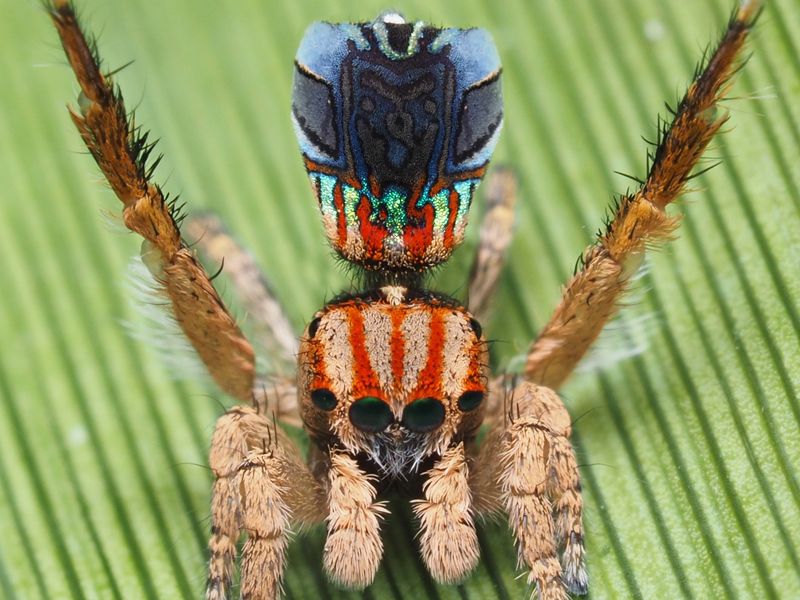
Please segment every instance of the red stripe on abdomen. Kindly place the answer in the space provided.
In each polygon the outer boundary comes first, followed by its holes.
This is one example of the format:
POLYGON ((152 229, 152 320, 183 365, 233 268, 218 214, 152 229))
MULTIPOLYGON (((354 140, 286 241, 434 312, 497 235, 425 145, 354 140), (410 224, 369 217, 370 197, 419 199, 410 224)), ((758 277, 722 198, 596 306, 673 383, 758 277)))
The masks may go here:
POLYGON ((372 215, 372 206, 369 199, 366 195, 361 195, 356 211, 359 227, 359 231, 362 238, 368 259, 374 261, 382 260, 384 255, 383 243, 388 234, 384 221, 377 223, 373 223, 371 219, 372 215))
POLYGON ((454 230, 460 204, 460 199, 459 195, 453 187, 449 192, 448 199, 448 209, 449 211, 447 225, 446 223, 444 234, 444 245, 446 249, 451 250, 454 246, 454 230))

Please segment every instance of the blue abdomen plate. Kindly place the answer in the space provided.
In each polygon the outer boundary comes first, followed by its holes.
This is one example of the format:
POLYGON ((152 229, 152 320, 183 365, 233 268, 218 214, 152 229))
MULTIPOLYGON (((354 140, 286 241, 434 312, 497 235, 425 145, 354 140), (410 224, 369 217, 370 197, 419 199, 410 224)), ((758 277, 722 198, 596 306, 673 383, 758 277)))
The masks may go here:
POLYGON ((480 29, 439 29, 420 23, 406 23, 398 14, 385 14, 372 23, 352 24, 313 23, 307 30, 296 55, 292 113, 297 136, 311 182, 318 199, 327 236, 336 251, 346 259, 370 270, 420 271, 445 261, 463 238, 470 202, 494 149, 503 119, 499 57, 488 33, 480 29))

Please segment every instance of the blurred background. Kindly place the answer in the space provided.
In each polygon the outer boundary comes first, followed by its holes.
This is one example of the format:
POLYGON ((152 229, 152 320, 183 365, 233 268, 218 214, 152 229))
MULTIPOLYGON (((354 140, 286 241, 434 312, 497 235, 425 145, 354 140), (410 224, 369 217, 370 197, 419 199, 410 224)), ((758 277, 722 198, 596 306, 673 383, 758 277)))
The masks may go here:
MULTIPOLYGON (((574 377, 563 393, 576 422, 575 442, 583 476, 591 598, 800 597, 800 435, 800 342, 800 5, 794 0, 770 0, 751 46, 754 54, 731 93, 729 132, 707 152, 724 163, 694 181, 696 190, 675 208, 687 214, 676 242, 653 256, 630 307, 603 340, 589 370, 574 377)), ((0 561, 0 596, 10 598, 197 598, 204 587, 210 479, 206 456, 214 421, 231 400, 164 364, 152 345, 131 336, 122 324, 135 319, 125 285, 127 265, 140 243, 102 215, 120 207, 84 150, 65 110, 78 91, 45 13, 33 0, 3 3, 0 31, 0 561)), ((457 26, 483 26, 493 33, 503 61, 507 121, 494 163, 512 164, 522 177, 517 232, 488 331, 497 367, 512 364, 551 312, 578 256, 600 226, 612 197, 633 184, 615 171, 644 176, 646 139, 655 138, 656 115, 681 96, 704 48, 719 36, 733 2, 577 1, 400 0, 392 3, 410 19, 457 26)), ((370 20, 386 7, 381 0, 352 4, 325 2, 82 0, 78 7, 110 70, 134 60, 116 79, 165 156, 156 178, 195 209, 214 209, 265 267, 298 332, 321 304, 349 282, 330 258, 290 125, 289 112, 293 52, 311 20, 370 20)), ((416 556, 415 525, 402 509, 385 527, 386 558, 374 586, 362 594, 347 594, 326 583, 320 567, 322 532, 295 536, 285 585, 289 598, 520 598, 527 589, 518 577, 512 541, 500 522, 481 529, 482 562, 473 577, 457 588, 432 584, 416 556)), ((478 231, 472 227, 466 244, 435 279, 435 288, 462 295, 478 231)), ((478 201, 471 219, 476 224, 482 207, 478 201)))

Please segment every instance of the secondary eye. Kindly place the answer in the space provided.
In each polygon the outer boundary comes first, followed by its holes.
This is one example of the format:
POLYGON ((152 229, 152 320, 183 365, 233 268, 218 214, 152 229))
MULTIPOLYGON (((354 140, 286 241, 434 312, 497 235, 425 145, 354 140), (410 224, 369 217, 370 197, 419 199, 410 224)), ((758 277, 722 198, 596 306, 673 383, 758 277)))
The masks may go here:
POLYGON ((308 330, 308 337, 313 339, 317 332, 321 321, 321 317, 316 317, 309 323, 308 330))
POLYGON ((382 400, 376 397, 366 396, 353 403, 349 411, 350 420, 360 430, 371 433, 376 433, 384 430, 393 420, 393 415, 388 405, 382 400))
POLYGON ((484 398, 484 392, 480 391, 466 391, 458 398, 458 406, 461 411, 466 412, 472 411, 478 408, 484 398))
POLYGON ((438 428, 443 423, 445 416, 445 409, 442 403, 434 398, 428 397, 415 400, 406 406, 403 412, 402 425, 411 431, 423 433, 432 431, 438 428))
POLYGON ((480 339, 482 335, 482 327, 480 323, 474 318, 469 319, 470 326, 473 331, 478 339, 480 339))
POLYGON ((323 388, 322 388, 311 391, 311 400, 320 409, 327 411, 333 410, 337 404, 337 400, 334 394, 330 390, 323 388))

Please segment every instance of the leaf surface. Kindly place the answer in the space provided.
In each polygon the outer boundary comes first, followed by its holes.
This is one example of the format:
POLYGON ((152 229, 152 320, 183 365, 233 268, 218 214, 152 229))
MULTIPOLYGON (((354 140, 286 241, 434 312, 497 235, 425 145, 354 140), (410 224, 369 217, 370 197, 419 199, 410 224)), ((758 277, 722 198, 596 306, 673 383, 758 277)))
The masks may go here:
MULTIPOLYGON (((573 379, 563 392, 576 423, 575 439, 584 485, 591 598, 800 597, 800 339, 800 7, 795 0, 770 0, 755 35, 752 57, 734 87, 729 131, 707 153, 724 162, 694 181, 698 189, 677 207, 686 215, 675 243, 653 257, 634 311, 654 320, 643 354, 573 379)), ((33 2, 8 2, 0 23, 0 251, 3 275, 0 303, 0 596, 27 598, 197 598, 204 586, 210 483, 206 454, 214 421, 229 401, 167 371, 147 345, 127 335, 121 323, 132 316, 123 285, 126 263, 140 243, 132 236, 109 232, 98 211, 118 209, 63 111, 77 91, 46 17, 33 2)), ((728 18, 729 2, 657 3, 644 0, 463 2, 399 0, 395 4, 411 18, 492 30, 504 64, 505 128, 495 161, 513 164, 522 176, 517 233, 488 330, 498 366, 525 349, 554 306, 577 257, 599 226, 612 195, 630 184, 613 171, 644 175, 646 144, 655 132, 656 114, 682 94, 704 46, 716 38, 728 18)), ((384 7, 382 0, 363 0, 358 6, 316 1, 211 3, 84 0, 79 7, 89 28, 100 34, 100 51, 110 69, 135 59, 117 78, 140 122, 162 140, 159 179, 196 209, 213 209, 259 258, 299 330, 318 307, 350 282, 331 260, 291 130, 289 104, 293 51, 310 20, 370 20, 384 7)), ((516 572, 513 545, 501 522, 481 529, 482 560, 474 575, 460 588, 433 585, 416 556, 415 526, 407 510, 398 505, 385 529, 386 559, 368 598, 520 598, 527 588, 516 572)), ((329 585, 321 572, 322 534, 298 534, 290 550, 287 589, 289 598, 356 598, 329 585)), ((461 294, 477 235, 473 226, 467 243, 435 281, 441 290, 461 294)))

